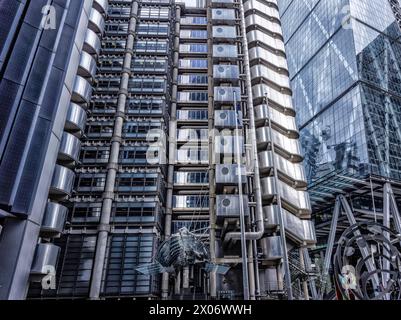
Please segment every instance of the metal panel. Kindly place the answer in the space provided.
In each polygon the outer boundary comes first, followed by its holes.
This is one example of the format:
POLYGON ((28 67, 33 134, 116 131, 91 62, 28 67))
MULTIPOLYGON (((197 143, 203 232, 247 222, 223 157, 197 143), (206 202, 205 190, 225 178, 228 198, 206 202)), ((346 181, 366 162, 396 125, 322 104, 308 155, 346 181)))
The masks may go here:
POLYGON ((212 9, 212 20, 215 22, 220 21, 227 22, 231 21, 235 21, 236 17, 235 14, 235 10, 231 9, 222 9, 218 8, 220 9, 212 9))
POLYGON ((236 29, 234 26, 213 26, 213 38, 218 39, 222 39, 225 41, 230 40, 234 40, 237 38, 237 34, 236 29))
POLYGON ((237 112, 233 110, 218 110, 216 111, 215 112, 215 127, 218 129, 222 129, 227 128, 229 129, 242 128, 243 124, 243 116, 241 111, 237 112), (238 120, 237 122, 237 118, 238 116, 238 120))
POLYGON ((240 87, 215 87, 214 90, 214 98, 216 102, 230 102, 234 103, 235 101, 238 102, 241 100, 241 91, 240 87))
POLYGON ((106 14, 108 9, 108 0, 94 0, 93 4, 93 8, 94 8, 103 14, 106 14))
MULTIPOLYGON (((240 174, 238 171, 238 165, 236 164, 220 164, 216 165, 216 184, 225 185, 238 185, 239 181, 240 174)), ((242 180, 241 178, 242 183, 246 183, 246 167, 241 165, 241 169, 242 180)))
POLYGON ((48 202, 46 209, 41 228, 41 232, 45 234, 50 236, 61 233, 63 230, 65 222, 67 217, 68 209, 60 204, 52 202, 48 202))
POLYGON ((92 92, 92 87, 88 81, 80 76, 77 76, 75 82, 73 90, 72 99, 72 101, 77 103, 84 104, 88 104, 90 100, 92 92))
POLYGON ((105 26, 105 21, 103 15, 97 10, 92 8, 89 19, 89 23, 88 27, 93 31, 100 34, 104 32, 103 31, 105 26))
POLYGON ((283 252, 281 244, 281 240, 279 236, 271 236, 273 237, 268 237, 264 238, 261 240, 261 244, 264 254, 263 259, 269 261, 276 261, 282 259, 283 255, 283 252))
MULTIPOLYGON (((220 220, 226 218, 239 218, 240 212, 240 195, 216 195, 216 211, 217 219, 220 220)), ((244 215, 249 217, 249 209, 248 200, 247 196, 242 196, 243 200, 244 208, 244 215)))
POLYGON ((74 172, 71 170, 65 167, 58 165, 57 164, 55 170, 50 189, 50 195, 68 196, 70 195, 72 190, 74 178, 74 172))
POLYGON ((84 51, 82 51, 79 64, 78 75, 79 75, 86 78, 94 78, 95 75, 97 70, 97 66, 96 61, 92 56, 84 51))
MULTIPOLYGON (((291 139, 273 129, 272 132, 273 137, 273 141, 276 147, 280 149, 275 152, 280 151, 281 155, 286 155, 291 161, 296 162, 301 162, 303 159, 298 139, 291 139)), ((264 147, 262 146, 271 142, 270 133, 270 127, 263 127, 256 130, 256 139, 259 147, 264 147)))
POLYGON ((290 184, 297 188, 303 188, 307 186, 306 177, 303 165, 300 163, 293 163, 279 155, 275 154, 275 161, 273 161, 273 155, 271 151, 265 151, 258 154, 259 161, 261 172, 270 172, 273 168, 274 162, 277 168, 277 169, 281 174, 281 178, 290 184))
POLYGON ((238 80, 239 78, 239 67, 236 65, 214 65, 214 68, 213 77, 216 81, 218 79, 229 80, 238 80))
MULTIPOLYGON (((304 191, 300 191, 296 190, 282 181, 278 181, 278 191, 282 197, 283 205, 288 211, 292 212, 297 215, 302 216, 309 217, 311 213, 311 206, 309 197, 308 193, 304 191)), ((261 179, 262 193, 263 197, 267 200, 271 199, 277 195, 274 182, 274 178, 269 177, 261 179)))
POLYGON ((96 33, 89 29, 88 28, 86 35, 84 44, 83 49, 88 53, 92 55, 99 55, 100 50, 101 46, 101 42, 100 39, 96 33))
POLYGON ((216 58, 231 58, 235 59, 238 58, 238 49, 236 45, 230 45, 221 44, 217 45, 213 45, 213 57, 216 58))
POLYGON ((238 153, 243 154, 244 152, 244 137, 242 136, 238 136, 239 144, 239 151, 237 144, 236 139, 237 141, 237 136, 225 135, 220 135, 215 137, 215 153, 218 154, 236 154, 238 153))
POLYGON ((68 112, 65 126, 66 130, 79 131, 83 132, 85 128, 87 116, 86 112, 83 108, 76 104, 71 102, 68 112))
POLYGON ((58 257, 60 250, 60 248, 52 244, 38 244, 36 248, 35 256, 33 262, 31 270, 31 275, 46 275, 49 271, 49 267, 55 268, 57 264, 58 257))
POLYGON ((81 142, 78 138, 73 135, 66 132, 64 132, 63 135, 61 143, 59 152, 58 159, 64 161, 78 161, 81 148, 81 142))

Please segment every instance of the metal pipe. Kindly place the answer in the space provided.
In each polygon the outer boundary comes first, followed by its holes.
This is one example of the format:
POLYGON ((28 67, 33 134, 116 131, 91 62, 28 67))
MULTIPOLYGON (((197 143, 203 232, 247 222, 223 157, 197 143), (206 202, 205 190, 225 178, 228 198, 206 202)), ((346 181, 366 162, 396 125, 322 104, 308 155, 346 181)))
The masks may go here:
MULTIPOLYGON (((391 185, 387 181, 383 188, 383 227, 391 228, 390 224, 391 206, 391 185)), ((385 289, 388 286, 389 274, 383 272, 382 279, 382 284, 385 289)), ((390 262, 388 259, 384 259, 381 264, 381 268, 384 270, 390 270, 390 262)), ((383 232, 383 236, 384 236, 386 240, 390 241, 390 234, 387 232, 383 232)), ((385 300, 390 300, 390 295, 386 294, 383 298, 385 300)), ((390 252, 390 248, 389 248, 388 244, 384 243, 384 247, 390 252)))
MULTIPOLYGON (((304 260, 307 272, 312 271, 312 263, 310 258, 309 253, 307 248, 303 248, 303 252, 304 260)), ((310 278, 309 282, 309 286, 311 291, 313 301, 314 300, 319 300, 317 292, 316 285, 314 278, 310 278)))
MULTIPOLYGON (((208 39, 207 43, 208 47, 208 118, 209 140, 209 198, 210 244, 209 248, 211 263, 216 264, 216 252, 215 248, 216 238, 216 226, 215 203, 216 197, 215 182, 214 139, 214 98, 213 59, 212 55, 213 43, 212 39, 213 29, 211 11, 212 13, 212 0, 207 0, 207 7, 208 33, 208 39)), ((212 299, 216 299, 217 295, 216 272, 210 272, 210 295, 212 299)))
MULTIPOLYGON (((253 255, 255 278, 255 290, 256 300, 260 295, 261 294, 260 287, 260 282, 259 269, 258 260, 257 241, 255 240, 251 240, 252 244, 253 251, 253 255)), ((254 212, 252 212, 252 221, 254 221, 254 212)), ((253 226, 253 232, 255 228, 253 226)))
POLYGON ((183 277, 183 286, 182 284, 183 289, 188 289, 189 287, 189 283, 190 273, 189 266, 185 266, 183 269, 183 273, 182 271, 183 277))
MULTIPOLYGON (((172 99, 170 116, 169 127, 169 161, 168 166, 167 189, 165 225, 164 231, 165 239, 169 239, 171 235, 172 213, 173 192, 174 174, 176 155, 177 120, 176 116, 177 112, 177 90, 179 54, 179 40, 180 28, 181 6, 176 7, 175 39, 174 43, 173 72, 173 78, 172 99)), ((162 276, 161 293, 163 301, 168 298, 169 286, 169 274, 165 271, 162 276)))
POLYGON ((339 198, 337 197, 333 213, 330 230, 326 251, 324 256, 324 260, 322 273, 322 277, 323 283, 321 288, 319 294, 320 299, 324 299, 323 298, 328 280, 330 265, 335 242, 336 230, 337 232, 338 219, 340 214, 341 204, 339 198))
POLYGON ((176 273, 175 284, 174 291, 175 295, 180 295, 181 291, 181 276, 182 272, 180 271, 178 271, 177 275, 176 273))
POLYGON ((105 190, 102 197, 102 208, 97 240, 95 257, 94 261, 89 298, 95 300, 99 299, 100 295, 103 272, 106 253, 108 236, 110 232, 110 224, 111 212, 114 195, 114 190, 118 167, 120 148, 122 141, 122 134, 125 115, 125 110, 128 93, 128 88, 131 66, 135 38, 134 36, 137 22, 138 6, 138 1, 133 1, 131 8, 130 21, 128 29, 128 35, 126 45, 126 49, 123 68, 121 78, 120 88, 115 119, 115 125, 112 139, 111 140, 111 148, 110 157, 108 163, 105 190))
MULTIPOLYGON (((259 167, 258 152, 256 142, 256 132, 255 115, 253 101, 250 66, 249 56, 249 52, 245 21, 245 16, 243 2, 239 1, 240 9, 240 14, 242 38, 244 53, 244 64, 246 79, 246 83, 248 98, 247 102, 249 122, 250 126, 249 130, 252 149, 252 153, 254 169, 254 189, 256 205, 256 231, 246 232, 244 237, 248 240, 258 240, 262 238, 265 232, 262 201, 260 177, 259 167)), ((225 235, 226 240, 237 240, 241 239, 241 232, 230 232, 225 235)))
MULTIPOLYGON (((310 300, 309 293, 308 284, 307 280, 302 281, 302 283, 303 287, 304 295, 305 300, 310 300)), ((300 264, 303 269, 307 272, 307 270, 304 258, 303 249, 301 246, 299 249, 300 264)))
POLYGON ((243 288, 244 300, 249 300, 250 296, 250 291, 249 274, 252 270, 248 269, 247 245, 246 240, 245 234, 246 230, 244 208, 242 178, 241 165, 242 161, 240 144, 239 139, 239 127, 238 123, 239 119, 238 114, 238 110, 236 93, 234 93, 235 122, 236 123, 235 130, 235 147, 234 151, 236 158, 238 174, 238 185, 240 220, 241 244, 242 265, 243 277, 243 288))
POLYGON ((253 241, 248 241, 248 262, 249 282, 249 299, 252 300, 256 300, 255 293, 255 275, 253 253, 253 241))

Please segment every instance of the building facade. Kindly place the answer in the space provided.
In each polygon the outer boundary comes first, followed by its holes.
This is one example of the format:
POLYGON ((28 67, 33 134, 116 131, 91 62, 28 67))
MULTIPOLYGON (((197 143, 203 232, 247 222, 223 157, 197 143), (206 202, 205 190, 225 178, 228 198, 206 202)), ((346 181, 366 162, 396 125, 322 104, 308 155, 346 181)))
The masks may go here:
MULTIPOLYGON (((122 0, 96 1, 84 0, 86 16, 83 29, 74 29, 80 40, 81 63, 72 66, 75 84, 67 102, 73 119, 60 121, 67 150, 62 149, 52 163, 56 171, 49 191, 43 199, 43 208, 37 211, 58 221, 57 228, 52 224, 33 236, 39 244, 35 256, 31 257, 32 268, 25 268, 23 285, 29 299, 119 299, 128 298, 177 299, 307 299, 314 291, 313 284, 308 278, 311 263, 306 249, 316 242, 311 216, 311 210, 301 153, 277 2, 261 0, 238 1, 234 0, 122 0), (183 240, 175 247, 175 241, 183 235, 194 241, 197 247, 183 240), (44 286, 43 279, 48 279, 54 286, 44 286), (48 273, 48 266, 55 268, 55 274, 48 273)), ((20 224, 27 220, 7 217, 0 240, 0 248, 11 246, 5 241, 10 222, 20 224)))
POLYGON ((59 201, 72 190, 73 168, 80 151, 80 121, 86 122, 83 118, 85 113, 79 105, 83 94, 90 95, 90 83, 82 87, 96 66, 95 56, 92 46, 97 39, 95 32, 101 33, 97 26, 105 1, 43 1, 1 1, 0 6, 1 23, 0 72, 0 98, 3 104, 0 129, 1 158, 0 169, 0 257, 0 299, 22 299, 26 297, 30 277, 42 274, 42 270, 34 261, 39 262, 42 257, 46 265, 54 265, 60 249, 52 244, 52 238, 62 232, 67 214, 65 209, 59 205, 59 201))
MULTIPOLYGON (((399 1, 363 1, 355 0, 333 1, 329 0, 313 1, 285 1, 278 2, 288 57, 289 69, 302 145, 308 182, 318 239, 319 256, 324 257, 323 276, 329 273, 334 245, 343 231, 351 225, 375 221, 397 232, 401 229, 399 215, 400 148, 401 138, 400 132, 401 92, 400 50, 399 1)), ((387 269, 384 265, 378 264, 377 269, 387 269)))

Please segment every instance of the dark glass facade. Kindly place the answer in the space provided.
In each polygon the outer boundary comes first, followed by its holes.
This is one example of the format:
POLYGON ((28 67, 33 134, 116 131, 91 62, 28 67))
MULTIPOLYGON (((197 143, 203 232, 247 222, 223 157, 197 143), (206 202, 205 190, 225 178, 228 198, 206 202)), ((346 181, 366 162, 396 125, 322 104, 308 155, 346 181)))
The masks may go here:
POLYGON ((56 225, 47 224, 52 218, 63 225, 63 211, 47 211, 49 190, 64 173, 71 173, 64 180, 67 193, 69 178, 73 178, 72 173, 65 167, 57 166, 70 156, 74 157, 74 151, 78 151, 76 138, 68 133, 65 125, 70 105, 71 98, 74 94, 74 83, 87 28, 92 2, 81 0, 72 1, 64 0, 37 0, 11 1, 1 0, 0 5, 0 99, 1 103, 0 130, 0 299, 24 299, 29 285, 31 267, 35 264, 35 257, 43 254, 47 249, 53 258, 57 256, 58 248, 52 244, 52 238, 58 233, 56 225))
POLYGON ((401 52, 400 31, 388 1, 341 0, 301 1, 278 1, 280 9, 294 96, 294 104, 297 109, 297 119, 301 132, 301 140, 308 180, 313 185, 334 175, 347 175, 363 178, 369 175, 378 175, 397 180, 401 179, 401 127, 401 95, 400 85, 401 81, 400 56, 401 52))

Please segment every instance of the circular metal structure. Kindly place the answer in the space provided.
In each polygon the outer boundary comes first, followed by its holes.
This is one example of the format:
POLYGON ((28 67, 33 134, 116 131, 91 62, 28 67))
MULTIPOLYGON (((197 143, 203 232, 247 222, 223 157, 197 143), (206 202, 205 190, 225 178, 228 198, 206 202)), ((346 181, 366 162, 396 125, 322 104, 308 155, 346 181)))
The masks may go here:
POLYGON ((333 258, 335 281, 343 299, 370 300, 400 300, 401 296, 401 270, 400 235, 396 234, 388 228, 374 222, 366 222, 356 224, 348 228, 343 234, 339 240, 336 252, 333 258))

